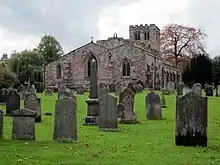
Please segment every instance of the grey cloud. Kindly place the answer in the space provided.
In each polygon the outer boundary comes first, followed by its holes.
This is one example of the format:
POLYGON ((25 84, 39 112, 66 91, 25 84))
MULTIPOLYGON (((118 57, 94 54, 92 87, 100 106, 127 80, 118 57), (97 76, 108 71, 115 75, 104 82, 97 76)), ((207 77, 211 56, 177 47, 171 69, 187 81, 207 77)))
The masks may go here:
POLYGON ((28 34, 33 34, 39 36, 39 37, 45 34, 51 34, 55 36, 62 44, 68 47, 74 47, 83 44, 88 41, 90 36, 98 36, 99 30, 98 32, 97 24, 99 17, 101 11, 106 8, 110 5, 119 6, 127 5, 127 4, 135 2, 140 0, 61 0, 41 0, 33 1, 21 0, 17 1, 13 0, 8 0, 0 3, 0 26, 6 28, 11 32, 20 34, 24 36, 28 34))
POLYGON ((178 15, 175 15, 175 20, 179 22, 183 22, 185 24, 189 24, 204 29, 208 36, 206 41, 206 45, 211 56, 213 57, 220 54, 220 43, 219 41, 220 37, 220 33, 219 31, 220 27, 220 23, 218 19, 220 12, 220 1, 218 0, 189 0, 188 4, 184 10, 179 12, 178 15))

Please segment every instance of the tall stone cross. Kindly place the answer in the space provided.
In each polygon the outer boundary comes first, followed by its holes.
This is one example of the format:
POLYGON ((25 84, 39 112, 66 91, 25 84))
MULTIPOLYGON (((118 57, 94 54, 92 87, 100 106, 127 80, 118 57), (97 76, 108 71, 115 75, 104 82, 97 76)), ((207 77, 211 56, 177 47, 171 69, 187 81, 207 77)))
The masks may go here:
POLYGON ((96 60, 93 58, 91 62, 91 68, 90 83, 90 89, 89 98, 98 98, 98 88, 97 75, 96 60))
POLYGON ((84 125, 98 125, 99 123, 99 108, 98 91, 98 87, 97 78, 98 80, 97 73, 97 69, 96 60, 93 58, 91 61, 91 66, 90 83, 90 90, 89 97, 86 101, 87 105, 88 103, 87 116, 85 117, 85 121, 84 125))

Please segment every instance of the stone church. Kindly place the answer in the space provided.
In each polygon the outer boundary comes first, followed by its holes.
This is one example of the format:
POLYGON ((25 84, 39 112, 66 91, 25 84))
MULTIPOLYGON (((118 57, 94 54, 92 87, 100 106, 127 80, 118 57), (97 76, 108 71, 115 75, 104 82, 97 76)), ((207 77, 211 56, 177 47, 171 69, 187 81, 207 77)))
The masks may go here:
POLYGON ((129 39, 118 37, 116 33, 111 37, 105 40, 99 40, 95 42, 92 41, 62 56, 61 58, 46 65, 45 76, 45 87, 47 88, 58 87, 60 83, 64 84, 69 87, 73 88, 79 85, 82 85, 88 89, 89 86, 91 59, 95 59, 97 63, 98 77, 98 83, 104 83, 107 85, 120 83, 122 86, 126 86, 130 83, 137 83, 141 84, 145 87, 154 88, 158 88, 166 86, 169 81, 177 82, 181 80, 181 73, 172 65, 165 61, 160 53, 160 29, 155 24, 146 25, 133 25, 129 26, 129 39))

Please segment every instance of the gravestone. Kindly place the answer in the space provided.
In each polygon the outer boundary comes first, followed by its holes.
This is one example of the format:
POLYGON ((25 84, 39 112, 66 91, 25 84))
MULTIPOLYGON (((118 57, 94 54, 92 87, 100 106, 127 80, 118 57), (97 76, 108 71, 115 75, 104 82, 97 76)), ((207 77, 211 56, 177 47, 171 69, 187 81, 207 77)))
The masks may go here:
POLYGON ((202 85, 199 83, 195 83, 194 85, 193 83, 192 92, 200 96, 202 96, 202 85))
POLYGON ((4 111, 2 110, 0 110, 0 139, 4 138, 3 137, 3 132, 4 118, 4 111))
POLYGON ((119 131, 117 117, 117 98, 111 95, 105 94, 107 95, 102 95, 99 99, 100 112, 99 117, 99 129, 102 131, 119 131))
POLYGON ((140 124, 140 123, 137 119, 137 117, 134 111, 130 110, 128 111, 123 111, 122 116, 121 114, 121 119, 120 124, 140 124))
POLYGON ((176 124, 175 137, 176 145, 191 146, 207 146, 207 97, 203 97, 196 94, 192 92, 190 92, 185 95, 180 97, 177 97, 176 104, 176 124))
POLYGON ((172 93, 176 92, 175 91, 175 83, 171 81, 172 82, 168 82, 167 86, 167 90, 172 93))
POLYGON ((213 96, 213 89, 211 85, 207 85, 205 89, 206 96, 213 96))
POLYGON ((25 100, 24 104, 24 108, 29 109, 37 113, 36 114, 35 122, 41 122, 41 98, 38 98, 36 95, 36 93, 29 93, 29 97, 28 95, 27 100, 25 100))
POLYGON ((34 93, 36 92, 35 85, 34 84, 30 87, 29 92, 34 93))
POLYGON ((105 83, 100 83, 102 84, 99 84, 99 96, 100 98, 103 94, 104 95, 108 94, 108 89, 107 85, 103 84, 105 83))
POLYGON ((24 100, 25 94, 25 86, 24 88, 23 84, 21 84, 18 89, 18 90, 20 97, 21 100, 24 100))
POLYGON ((56 101, 55 111, 54 128, 53 138, 54 140, 65 141, 77 141, 78 137, 77 136, 77 101, 70 98, 64 97, 66 98, 64 98, 57 100, 56 101))
POLYGON ((142 93, 143 91, 143 86, 141 84, 137 84, 136 87, 136 92, 138 93, 142 93))
POLYGON ((91 67, 90 84, 90 88, 88 101, 87 99, 86 102, 88 104, 87 111, 87 116, 85 118, 85 124, 83 125, 98 125, 99 123, 99 113, 100 109, 99 108, 98 91, 98 80, 96 64, 96 60, 94 59, 92 59, 91 63, 91 67))
POLYGON ((184 86, 183 89, 183 95, 184 95, 192 91, 188 86, 184 86))
POLYGON ((123 124, 135 124, 139 123, 139 120, 138 122, 137 117, 135 113, 133 108, 134 104, 134 100, 131 96, 127 95, 129 96, 126 96, 122 102, 124 109, 124 110, 121 114, 121 119, 120 123, 123 124))
POLYGON ((0 105, 4 105, 6 102, 7 95, 8 91, 6 88, 2 88, 0 91, 0 105))
POLYGON ((123 103, 119 103, 117 106, 117 113, 118 117, 121 117, 125 109, 124 104, 123 103))
POLYGON ((162 108, 167 108, 166 103, 165 97, 162 93, 161 100, 161 104, 162 108))
POLYGON ((220 95, 220 85, 218 85, 216 89, 216 97, 219 97, 220 95))
MULTIPOLYGON (((119 95, 119 103, 123 103, 123 100, 128 96, 129 96, 134 100, 135 99, 135 95, 130 88, 125 88, 119 95)), ((134 103, 132 106, 132 109, 134 109, 134 103)))
POLYGON ((116 92, 115 85, 116 84, 109 84, 109 92, 116 92))
POLYGON ((13 116, 12 133, 12 139, 19 140, 35 140, 35 121, 36 113, 33 111, 23 108, 25 109, 20 109, 12 112, 11 116, 13 116))
POLYGON ((119 95, 122 89, 121 85, 120 84, 116 84, 115 88, 116 94, 117 95, 119 95))
POLYGON ((184 83, 182 82, 178 82, 176 86, 176 91, 178 96, 181 95, 183 95, 183 91, 184 83))
POLYGON ((146 97, 145 101, 146 111, 146 115, 147 113, 146 118, 149 120, 161 120, 162 118, 162 111, 161 106, 160 99, 159 95, 155 94, 154 92, 150 92, 146 97))
POLYGON ((6 115, 8 115, 12 113, 13 111, 21 109, 20 108, 20 96, 16 90, 12 88, 10 88, 7 94, 6 101, 6 115))
POLYGON ((133 93, 136 93, 136 89, 133 83, 129 83, 128 85, 128 89, 129 87, 133 93))
POLYGON ((58 99, 60 99, 66 97, 70 97, 68 92, 65 90, 60 90, 58 93, 58 99))
POLYGON ((76 93, 79 94, 84 94, 85 90, 85 88, 83 86, 79 85, 76 89, 76 93))
POLYGON ((53 96, 53 93, 51 89, 46 89, 45 94, 45 96, 53 96))

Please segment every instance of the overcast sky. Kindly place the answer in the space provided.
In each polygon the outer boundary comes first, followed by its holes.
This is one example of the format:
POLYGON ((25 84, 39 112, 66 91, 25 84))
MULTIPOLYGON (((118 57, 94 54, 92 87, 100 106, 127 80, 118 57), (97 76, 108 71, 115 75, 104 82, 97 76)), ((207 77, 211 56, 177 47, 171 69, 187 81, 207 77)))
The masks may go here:
POLYGON ((220 14, 220 0, 35 0, 0 0, 0 54, 5 52, 9 54, 14 50, 18 51, 35 47, 40 42, 40 37, 46 34, 50 34, 56 37, 60 42, 64 49, 65 53, 90 41, 90 37, 93 36, 94 40, 105 39, 112 36, 116 32, 121 37, 128 38, 128 26, 134 24, 149 24, 153 23, 157 25, 161 28, 165 25, 171 23, 175 23, 203 28, 206 32, 208 36, 206 43, 208 52, 213 56, 220 55, 220 31, 220 22, 218 18, 220 14))

